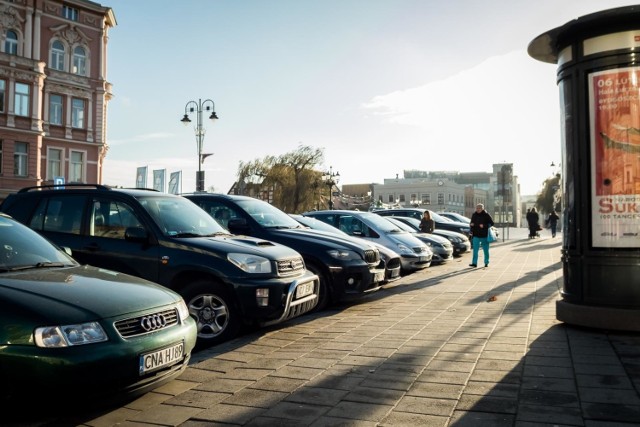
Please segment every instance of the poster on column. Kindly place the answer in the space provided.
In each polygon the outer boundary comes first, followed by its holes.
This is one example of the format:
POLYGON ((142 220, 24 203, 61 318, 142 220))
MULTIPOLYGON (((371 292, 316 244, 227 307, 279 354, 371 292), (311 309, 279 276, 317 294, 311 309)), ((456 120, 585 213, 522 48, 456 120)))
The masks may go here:
POLYGON ((640 67, 626 67, 589 74, 589 93, 591 148, 592 245, 596 247, 613 248, 640 248, 640 67))

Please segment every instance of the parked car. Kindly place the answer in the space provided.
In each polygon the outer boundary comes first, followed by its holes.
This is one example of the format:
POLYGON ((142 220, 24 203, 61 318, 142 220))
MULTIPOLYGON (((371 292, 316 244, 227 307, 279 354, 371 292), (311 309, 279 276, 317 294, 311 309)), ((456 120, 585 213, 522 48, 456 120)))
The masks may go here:
MULTIPOLYGON (((434 220, 436 229, 453 231, 464 234, 468 237, 470 236, 470 227, 468 221, 467 223, 455 222, 441 216, 434 212, 429 210, 432 219, 434 220)), ((382 209, 374 210, 374 213, 384 216, 397 216, 412 217, 416 219, 421 220, 426 209, 420 208, 394 208, 392 209, 382 209)))
POLYGON ((438 235, 430 233, 424 233, 417 230, 395 217, 383 217, 401 229, 407 231, 420 240, 424 242, 429 246, 433 253, 432 263, 442 264, 452 259, 454 251, 451 242, 447 239, 438 235))
POLYGON ((251 197, 209 193, 195 193, 183 195, 213 217, 228 216, 227 225, 229 231, 234 234, 253 236, 286 245, 298 251, 305 260, 306 267, 317 275, 320 279, 319 301, 316 310, 320 310, 332 303, 357 299, 380 288, 385 276, 385 269, 381 264, 380 252, 375 248, 356 241, 349 241, 304 227, 284 212, 268 203, 251 197), (219 213, 224 210, 228 211, 223 215, 219 213))
POLYGON ((29 399, 42 398, 49 400, 62 394, 73 403, 80 394, 92 396, 135 395, 149 391, 177 377, 186 369, 196 342, 197 332, 196 325, 182 297, 169 289, 136 277, 79 264, 62 250, 37 233, 4 214, 0 214, 0 376, 4 384, 0 396, 4 400, 28 395, 29 399))
MULTIPOLYGON (((438 212, 439 215, 454 221, 470 224, 471 220, 471 219, 458 213, 454 212, 438 212)), ((491 227, 495 234, 497 239, 499 236, 499 229, 494 226, 491 227)))
MULTIPOLYGON (((471 244, 469 238, 464 234, 457 232, 436 228, 432 234, 444 237, 450 241, 453 247, 454 252, 454 256, 459 256, 471 250, 471 244)), ((410 217, 394 216, 394 218, 407 224, 417 231, 420 231, 420 220, 410 217)))
POLYGON ((398 253, 401 257, 402 272, 408 273, 426 268, 430 266, 433 254, 427 245, 414 237, 409 233, 400 229, 374 213, 358 211, 342 210, 323 210, 302 213, 306 216, 315 218, 335 227, 352 236, 358 237, 381 244, 398 253))
POLYGON ((197 322, 199 344, 206 345, 219 343, 235 336, 243 324, 265 325, 279 323, 311 311, 317 303, 319 280, 316 275, 306 270, 302 256, 291 248, 257 238, 232 236, 209 216, 184 197, 148 190, 115 189, 98 185, 66 185, 64 189, 48 186, 26 188, 8 196, 0 208, 60 246, 70 248, 74 257, 81 263, 126 273, 158 283, 183 295, 191 314, 197 322))
MULTIPOLYGON (((384 263, 385 273, 385 278, 384 283, 391 282, 401 278, 401 258, 398 253, 384 246, 374 242, 368 242, 377 248, 384 263)), ((336 228, 317 219, 311 217, 307 217, 299 214, 290 214, 290 216, 303 225, 315 230, 327 232, 341 236, 342 239, 355 239, 353 237, 336 228)))

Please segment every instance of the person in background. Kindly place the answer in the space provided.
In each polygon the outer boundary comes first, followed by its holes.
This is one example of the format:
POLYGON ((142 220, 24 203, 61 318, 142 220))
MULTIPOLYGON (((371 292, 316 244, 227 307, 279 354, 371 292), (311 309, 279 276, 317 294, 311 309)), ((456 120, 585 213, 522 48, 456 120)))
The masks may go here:
POLYGON ((435 227, 435 223, 433 219, 432 219, 429 211, 425 210, 423 214, 423 216, 420 222, 419 227, 421 232, 429 233, 433 233, 435 227))
POLYGON ((528 213, 526 219, 528 224, 529 232, 529 238, 534 238, 538 236, 539 224, 539 215, 533 206, 528 213))
POLYGON ((489 229, 495 224, 490 214, 484 210, 484 205, 479 203, 476 207, 476 211, 472 214, 470 225, 472 237, 472 263, 468 265, 473 268, 477 267, 478 261, 478 253, 481 245, 483 250, 483 258, 485 267, 488 267, 489 263, 489 243, 487 240, 489 229))
POLYGON ((557 225, 559 218, 559 217, 555 211, 556 210, 552 210, 547 219, 547 223, 551 230, 552 237, 554 238, 556 235, 557 225))

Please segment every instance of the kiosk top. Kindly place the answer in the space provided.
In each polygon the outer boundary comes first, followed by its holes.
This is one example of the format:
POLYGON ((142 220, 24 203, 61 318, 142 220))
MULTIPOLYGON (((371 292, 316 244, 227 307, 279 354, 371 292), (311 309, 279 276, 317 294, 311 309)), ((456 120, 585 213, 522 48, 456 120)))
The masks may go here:
POLYGON ((558 56, 560 51, 574 42, 601 35, 634 29, 640 30, 640 4, 605 10, 580 17, 540 35, 530 42, 528 46, 528 54, 535 59, 543 62, 558 63, 558 56))

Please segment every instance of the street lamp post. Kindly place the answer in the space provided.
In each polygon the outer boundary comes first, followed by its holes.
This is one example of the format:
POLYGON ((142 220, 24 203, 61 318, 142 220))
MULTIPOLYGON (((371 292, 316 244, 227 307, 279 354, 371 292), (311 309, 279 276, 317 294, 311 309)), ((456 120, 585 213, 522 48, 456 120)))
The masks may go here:
POLYGON ((332 191, 332 187, 339 183, 340 176, 339 172, 333 173, 332 166, 330 166, 330 171, 325 173, 325 183, 328 187, 329 191, 328 198, 328 202, 329 210, 333 210, 332 191))
POLYGON ((186 127, 191 121, 188 114, 196 112, 196 121, 195 132, 197 144, 198 162, 198 170, 196 174, 196 191, 200 192, 204 191, 205 181, 204 171, 202 171, 202 164, 205 158, 213 154, 211 153, 203 153, 203 142, 206 131, 203 125, 202 115, 203 111, 211 111, 209 119, 215 122, 218 118, 215 111, 215 105, 213 101, 209 99, 204 100, 198 99, 198 101, 189 101, 185 106, 185 113, 181 121, 186 127))

